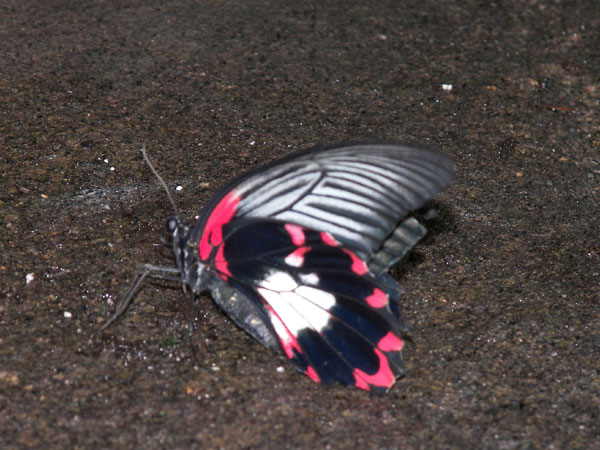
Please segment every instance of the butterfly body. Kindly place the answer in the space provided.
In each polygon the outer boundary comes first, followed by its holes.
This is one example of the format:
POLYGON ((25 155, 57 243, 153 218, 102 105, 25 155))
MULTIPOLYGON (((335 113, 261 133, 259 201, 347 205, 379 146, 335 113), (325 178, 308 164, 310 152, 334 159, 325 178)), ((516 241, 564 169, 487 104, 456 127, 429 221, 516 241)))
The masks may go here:
POLYGON ((448 158, 430 150, 401 144, 360 143, 316 148, 296 153, 246 173, 219 191, 194 224, 176 216, 167 222, 180 278, 197 296, 209 289, 215 301, 238 325, 267 347, 280 347, 297 369, 316 381, 326 384, 337 382, 376 392, 386 392, 403 373, 401 353, 406 326, 400 315, 399 299, 403 289, 387 273, 388 268, 404 255, 426 232, 425 227, 409 215, 448 185, 454 175, 454 166, 448 158))

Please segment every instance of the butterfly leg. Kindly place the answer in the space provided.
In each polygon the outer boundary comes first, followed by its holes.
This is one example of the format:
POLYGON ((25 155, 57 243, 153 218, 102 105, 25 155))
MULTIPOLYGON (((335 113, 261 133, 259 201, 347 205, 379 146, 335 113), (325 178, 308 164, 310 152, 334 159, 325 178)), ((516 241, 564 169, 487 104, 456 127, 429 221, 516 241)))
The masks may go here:
POLYGON ((168 274, 179 274, 179 270, 175 268, 170 268, 152 265, 150 264, 145 264, 141 265, 142 271, 137 274, 132 285, 123 299, 119 303, 116 310, 106 323, 101 326, 92 336, 91 340, 95 340, 99 334, 115 322, 119 317, 123 315, 131 303, 135 295, 139 290, 145 278, 149 275, 155 278, 159 278, 174 281, 181 281, 181 277, 176 277, 168 274))

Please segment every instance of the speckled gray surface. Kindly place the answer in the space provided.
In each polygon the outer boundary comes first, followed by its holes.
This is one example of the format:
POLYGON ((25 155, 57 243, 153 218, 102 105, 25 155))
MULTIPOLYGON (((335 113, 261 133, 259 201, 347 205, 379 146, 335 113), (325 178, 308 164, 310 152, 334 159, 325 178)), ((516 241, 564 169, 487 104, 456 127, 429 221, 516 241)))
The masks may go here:
POLYGON ((600 224, 600 17, 595 0, 564 2, 544 0, 496 2, 409 1, 397 2, 339 1, 318 8, 302 2, 280 2, 104 1, 42 2, 6 0, 0 4, 0 246, 0 443, 6 448, 600 448, 600 224), (407 374, 386 397, 376 398, 353 388, 323 387, 296 373, 281 354, 265 350, 236 327, 205 296, 199 300, 194 335, 199 360, 213 370, 197 368, 188 345, 189 300, 180 290, 149 283, 124 318, 92 345, 87 338, 110 313, 130 282, 139 261, 170 265, 173 258, 158 244, 170 206, 137 151, 144 142, 171 187, 184 214, 194 216, 218 186, 253 165, 313 144, 372 138, 409 140, 441 149, 457 162, 457 180, 435 201, 441 214, 425 241, 392 272, 406 288, 402 306, 417 343, 405 351, 407 374))

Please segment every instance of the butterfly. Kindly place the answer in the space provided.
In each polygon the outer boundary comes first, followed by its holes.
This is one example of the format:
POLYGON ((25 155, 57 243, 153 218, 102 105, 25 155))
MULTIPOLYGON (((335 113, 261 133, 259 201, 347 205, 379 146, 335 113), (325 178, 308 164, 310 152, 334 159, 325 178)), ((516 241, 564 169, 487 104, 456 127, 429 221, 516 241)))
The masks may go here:
POLYGON ((340 383, 376 393, 386 393, 404 372, 402 354, 407 328, 398 306, 403 289, 387 272, 389 268, 406 254, 426 233, 424 225, 412 214, 449 185, 455 174, 454 163, 446 156, 428 148, 400 143, 366 142, 315 147, 291 154, 245 173, 218 191, 195 221, 184 220, 179 213, 164 182, 156 172, 143 150, 146 161, 165 189, 177 214, 166 222, 177 266, 169 269, 147 264, 116 312, 101 330, 122 314, 147 275, 178 280, 196 296, 210 290, 214 300, 235 323, 266 347, 280 348, 298 371, 323 384, 340 383))

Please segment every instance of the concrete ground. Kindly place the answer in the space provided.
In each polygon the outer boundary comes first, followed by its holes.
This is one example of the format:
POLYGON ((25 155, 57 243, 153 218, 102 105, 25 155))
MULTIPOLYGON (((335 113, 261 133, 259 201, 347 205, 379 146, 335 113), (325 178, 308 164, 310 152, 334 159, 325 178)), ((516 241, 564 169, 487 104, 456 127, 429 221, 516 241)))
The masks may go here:
POLYGON ((28 1, 6 0, 0 3, 0 440, 1 448, 500 448, 600 448, 600 18, 597 1, 516 0, 501 2, 427 0, 394 2, 344 0, 315 6, 299 1, 28 1), (219 186, 252 166, 313 144, 375 138, 410 141, 440 149, 457 163, 456 181, 434 202, 441 213, 427 237, 392 273, 406 289, 402 306, 416 343, 404 351, 407 374, 384 398, 343 386, 324 387, 295 372, 282 354, 262 348, 221 313, 208 296, 200 297, 193 321, 195 361, 188 341, 189 299, 177 285, 148 282, 124 317, 92 344, 87 339, 112 312, 142 261, 171 266, 174 259, 160 244, 165 219, 172 211, 162 190, 141 159, 139 149, 144 142, 185 216, 194 217, 219 186))

